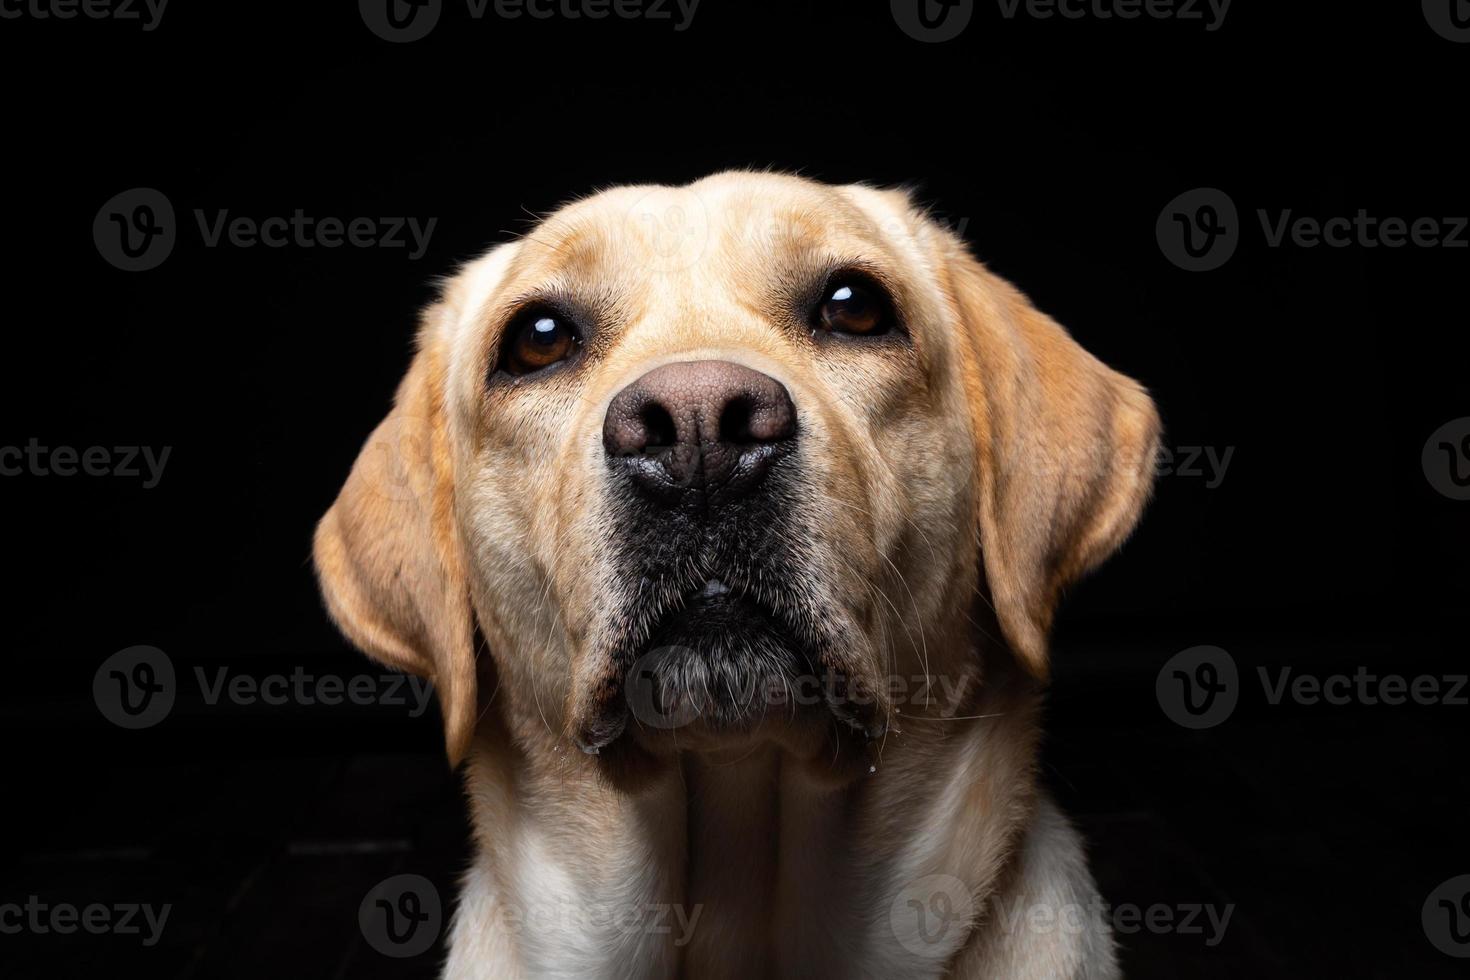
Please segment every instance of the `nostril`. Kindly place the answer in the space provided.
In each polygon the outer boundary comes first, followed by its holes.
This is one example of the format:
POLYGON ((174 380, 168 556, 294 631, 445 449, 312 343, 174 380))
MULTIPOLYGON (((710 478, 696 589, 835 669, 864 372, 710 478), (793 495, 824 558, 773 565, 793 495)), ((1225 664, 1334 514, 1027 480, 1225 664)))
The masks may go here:
POLYGON ((677 440, 677 428, 672 416, 664 406, 655 401, 649 401, 640 410, 640 417, 646 436, 644 451, 654 451, 673 447, 677 440))
POLYGON ((788 439, 795 433, 795 411, 784 388, 777 387, 769 392, 759 390, 740 392, 733 395, 720 411, 718 441, 743 448, 775 443, 788 439))
POLYGON ((735 396, 724 406, 718 421, 718 441, 743 447, 762 440, 755 438, 752 432, 752 422, 754 411, 754 404, 748 396, 735 396))

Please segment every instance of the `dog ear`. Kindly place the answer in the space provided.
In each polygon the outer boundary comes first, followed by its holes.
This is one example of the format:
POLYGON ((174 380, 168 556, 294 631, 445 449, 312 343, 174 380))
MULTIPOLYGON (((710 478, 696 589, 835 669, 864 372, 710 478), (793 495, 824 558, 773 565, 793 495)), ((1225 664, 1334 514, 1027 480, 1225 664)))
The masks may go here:
POLYGON ((354 645, 387 665, 430 679, 437 691, 445 724, 446 745, 451 764, 457 764, 467 751, 475 727, 476 693, 472 616, 462 554, 452 504, 454 487, 445 404, 447 354, 435 328, 443 309, 431 308, 425 315, 414 360, 399 387, 391 412, 367 439, 338 497, 315 529, 314 556, 319 583, 332 619, 354 645))
POLYGON ((977 440, 978 515, 985 575, 999 623, 1018 660, 1037 678, 1046 678, 1048 634, 1061 591, 1112 553, 1133 529, 1151 492, 1161 427, 1155 405, 1143 386, 1104 365, 1074 341, 1060 325, 1034 308, 1022 293, 987 270, 958 239, 947 235, 950 294, 965 328, 967 393, 977 440))

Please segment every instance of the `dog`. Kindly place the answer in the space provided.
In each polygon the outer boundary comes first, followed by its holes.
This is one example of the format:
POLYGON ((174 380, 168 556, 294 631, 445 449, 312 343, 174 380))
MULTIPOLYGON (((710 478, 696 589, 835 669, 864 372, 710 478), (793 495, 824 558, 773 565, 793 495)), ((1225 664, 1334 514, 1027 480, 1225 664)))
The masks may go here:
POLYGON ((423 314, 411 367, 314 536, 315 565, 328 613, 352 643, 384 664, 431 679, 441 704, 449 762, 463 765, 476 851, 451 921, 445 977, 863 977, 1110 978, 1118 975, 1114 948, 1078 836, 1037 783, 1038 708, 1048 673, 1048 632, 1061 590, 1102 561, 1130 534, 1150 493, 1161 422, 1146 390, 1098 361, 899 189, 831 185, 773 172, 723 172, 684 186, 621 186, 572 202, 458 271, 423 314))

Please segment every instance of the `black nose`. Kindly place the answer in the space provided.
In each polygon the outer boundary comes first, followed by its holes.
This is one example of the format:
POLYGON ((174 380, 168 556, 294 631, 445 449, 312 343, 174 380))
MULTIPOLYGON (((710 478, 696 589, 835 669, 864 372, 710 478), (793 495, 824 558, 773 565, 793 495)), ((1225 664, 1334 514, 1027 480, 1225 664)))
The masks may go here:
POLYGON ((725 361, 673 362, 650 371, 618 393, 609 404, 604 423, 604 444, 610 463, 626 471, 635 484, 656 498, 667 499, 689 489, 727 496, 746 494, 761 482, 774 459, 794 441, 797 429, 795 408, 785 387, 775 379, 753 369, 725 361))

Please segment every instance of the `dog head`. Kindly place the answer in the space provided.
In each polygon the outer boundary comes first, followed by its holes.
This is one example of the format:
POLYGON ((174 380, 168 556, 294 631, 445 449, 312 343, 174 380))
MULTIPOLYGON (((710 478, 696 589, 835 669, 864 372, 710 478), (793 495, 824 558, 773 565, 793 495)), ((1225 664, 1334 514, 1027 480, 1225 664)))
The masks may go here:
POLYGON ((1096 360, 899 192, 756 173, 727 173, 684 187, 622 187, 573 203, 461 270, 423 317, 416 355, 388 417, 372 435, 315 537, 316 564, 330 613, 352 641, 383 662, 433 678, 441 698, 451 759, 464 755, 494 680, 497 715, 522 743, 553 751, 567 740, 611 760, 770 738, 814 759, 879 736, 900 710, 893 677, 947 676, 961 692, 979 684, 985 649, 1044 678, 1049 623, 1061 588, 1104 558, 1131 529, 1148 494, 1159 421, 1146 391, 1096 360), (494 670, 476 667, 475 625, 483 631, 494 670))

